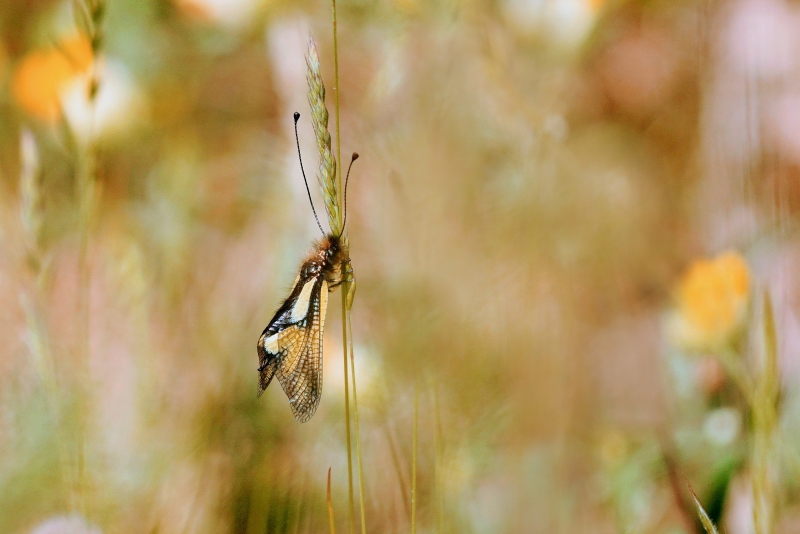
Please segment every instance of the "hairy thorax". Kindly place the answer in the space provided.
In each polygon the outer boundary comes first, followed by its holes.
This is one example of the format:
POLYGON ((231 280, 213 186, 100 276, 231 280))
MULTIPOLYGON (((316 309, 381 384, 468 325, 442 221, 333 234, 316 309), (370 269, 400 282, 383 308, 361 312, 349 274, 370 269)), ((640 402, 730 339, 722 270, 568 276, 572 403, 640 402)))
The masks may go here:
POLYGON ((315 277, 323 274, 332 291, 342 280, 342 266, 347 260, 347 256, 338 237, 329 234, 319 241, 304 262, 301 271, 301 277, 315 277))

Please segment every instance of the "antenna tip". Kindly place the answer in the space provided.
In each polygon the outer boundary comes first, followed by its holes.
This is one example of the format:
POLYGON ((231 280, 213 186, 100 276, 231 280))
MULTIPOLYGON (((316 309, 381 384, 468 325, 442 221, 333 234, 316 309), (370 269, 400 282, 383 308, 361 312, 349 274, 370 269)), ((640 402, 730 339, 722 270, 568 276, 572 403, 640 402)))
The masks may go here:
POLYGON ((294 112, 294 122, 297 123, 300 117, 300 113, 298 112, 294 112))
POLYGON ((359 158, 359 154, 357 152, 353 152, 352 157, 353 162, 359 158))

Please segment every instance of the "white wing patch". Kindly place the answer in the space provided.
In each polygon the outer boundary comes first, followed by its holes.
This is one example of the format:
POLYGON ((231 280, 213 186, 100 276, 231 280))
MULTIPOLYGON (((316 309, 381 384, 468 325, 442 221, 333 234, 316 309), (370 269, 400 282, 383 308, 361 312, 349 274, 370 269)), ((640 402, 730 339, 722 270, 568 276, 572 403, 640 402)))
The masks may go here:
POLYGON ((289 400, 292 412, 300 423, 308 421, 315 412, 320 402, 322 385, 322 341, 330 286, 322 275, 296 281, 292 293, 265 330, 258 342, 259 362, 259 396, 268 386, 276 375, 289 400), (301 290, 297 292, 297 284, 302 284, 301 290))
POLYGON ((279 336, 280 332, 269 337, 264 339, 263 344, 264 348, 269 352, 274 354, 278 354, 280 350, 279 341, 279 336))
POLYGON ((310 300, 310 297, 316 281, 317 280, 313 278, 304 285, 292 308, 291 317, 291 322, 295 323, 301 321, 307 317, 310 300))

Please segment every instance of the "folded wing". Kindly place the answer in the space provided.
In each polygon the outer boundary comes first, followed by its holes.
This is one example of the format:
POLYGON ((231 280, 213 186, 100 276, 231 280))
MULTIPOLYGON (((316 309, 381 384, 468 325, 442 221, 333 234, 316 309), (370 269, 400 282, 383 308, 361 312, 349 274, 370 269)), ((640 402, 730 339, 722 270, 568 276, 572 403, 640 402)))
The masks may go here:
POLYGON ((322 385, 322 369, 321 364, 322 342, 328 295, 328 284, 322 275, 295 284, 290 295, 278 311, 259 339, 258 346, 260 361, 260 374, 259 395, 263 392, 276 374, 281 385, 289 400, 293 414, 299 422, 307 422, 315 412, 320 402, 322 385))

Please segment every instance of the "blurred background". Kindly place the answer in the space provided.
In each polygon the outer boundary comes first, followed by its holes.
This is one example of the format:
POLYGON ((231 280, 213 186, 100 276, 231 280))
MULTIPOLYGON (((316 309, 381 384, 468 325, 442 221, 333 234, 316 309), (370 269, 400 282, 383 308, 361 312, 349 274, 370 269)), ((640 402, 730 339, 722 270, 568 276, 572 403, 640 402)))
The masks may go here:
MULTIPOLYGON (((715 521, 732 534, 753 533, 750 452, 752 425, 746 400, 718 356, 755 354, 764 293, 774 302, 780 376, 775 533, 799 532, 800 234, 800 3, 788 0, 341 0, 338 4, 342 154, 359 151, 348 193, 348 228, 357 283, 353 319, 367 532, 410 532, 414 398, 419 397, 417 528, 419 532, 700 534, 687 481, 715 521)), ((0 4, 0 491, 0 533, 328 533, 326 478, 330 466, 337 532, 348 532, 347 473, 339 295, 332 295, 324 341, 324 387, 321 405, 310 423, 297 424, 278 385, 257 399, 257 338, 280 303, 318 232, 306 197, 294 144, 292 113, 300 111, 299 136, 318 212, 322 207, 305 77, 308 36, 317 40, 333 118, 333 56, 330 3, 319 0, 110 0, 94 13, 66 0, 6 0, 0 4)))

